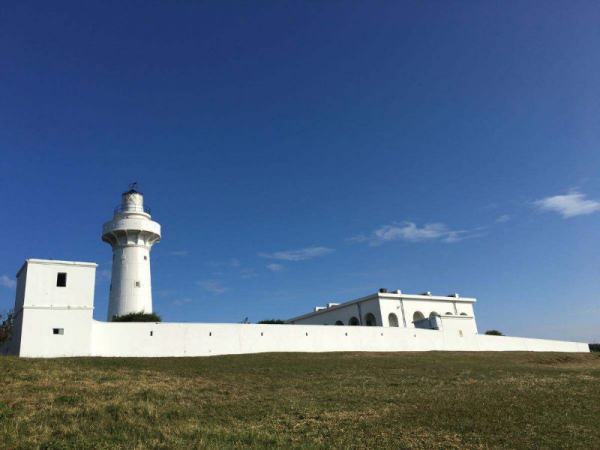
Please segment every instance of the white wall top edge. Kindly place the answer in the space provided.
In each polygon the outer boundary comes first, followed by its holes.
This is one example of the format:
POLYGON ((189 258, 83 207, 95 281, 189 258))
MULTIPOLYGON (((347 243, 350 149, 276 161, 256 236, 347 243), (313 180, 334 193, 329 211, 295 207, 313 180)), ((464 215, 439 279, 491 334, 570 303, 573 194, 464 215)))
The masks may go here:
POLYGON ((383 293, 378 293, 380 298, 406 299, 411 300, 411 299, 418 300, 427 300, 444 301, 453 302, 472 303, 476 303, 476 298, 466 297, 457 297, 439 296, 435 296, 411 294, 399 294, 383 293))
POLYGON ((26 305, 21 308, 24 309, 34 309, 39 310, 37 309, 54 310, 92 310, 95 308, 91 306, 78 306, 50 305, 26 305))
POLYGON ((42 259, 30 258, 25 261, 30 264, 39 264, 62 265, 77 266, 88 267, 92 267, 97 268, 98 264, 91 262, 68 261, 60 260, 54 260, 42 259))

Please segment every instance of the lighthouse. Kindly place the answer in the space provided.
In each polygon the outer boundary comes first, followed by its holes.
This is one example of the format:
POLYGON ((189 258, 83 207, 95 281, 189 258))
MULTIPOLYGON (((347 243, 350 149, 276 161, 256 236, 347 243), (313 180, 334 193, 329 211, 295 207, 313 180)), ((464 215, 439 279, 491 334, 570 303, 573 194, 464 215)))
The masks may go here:
POLYGON ((152 220, 149 209, 145 207, 143 195, 133 183, 127 192, 122 193, 121 204, 115 208, 113 219, 103 225, 102 240, 111 245, 113 254, 111 282, 109 298, 108 317, 109 322, 115 316, 120 316, 131 313, 152 313, 152 300, 150 258, 150 251, 153 245, 161 239, 161 225, 152 220))

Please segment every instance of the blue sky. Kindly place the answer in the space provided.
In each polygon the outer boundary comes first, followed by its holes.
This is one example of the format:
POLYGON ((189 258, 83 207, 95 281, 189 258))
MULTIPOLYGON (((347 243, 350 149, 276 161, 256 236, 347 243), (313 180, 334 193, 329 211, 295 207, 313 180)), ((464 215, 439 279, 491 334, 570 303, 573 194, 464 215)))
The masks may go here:
POLYGON ((480 2, 171 2, 159 0, 139 2, 11 2, 0 9, 0 236, 0 309, 8 309, 14 301, 14 275, 26 257, 92 261, 99 263, 94 317, 105 319, 111 258, 110 246, 100 241, 100 231, 130 181, 139 181, 164 237, 152 250, 154 307, 168 321, 237 321, 292 317, 325 302, 349 300, 384 287, 411 292, 458 293, 479 298, 476 308, 480 331, 493 327, 514 335, 599 341, 600 285, 600 79, 600 6, 595 2, 480 2))

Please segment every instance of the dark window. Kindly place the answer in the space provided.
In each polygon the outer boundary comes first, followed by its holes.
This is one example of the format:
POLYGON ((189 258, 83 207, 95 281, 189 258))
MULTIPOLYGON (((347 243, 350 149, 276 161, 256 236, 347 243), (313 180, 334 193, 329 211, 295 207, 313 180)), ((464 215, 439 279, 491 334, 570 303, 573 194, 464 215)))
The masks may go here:
POLYGON ((375 326, 377 325, 375 317, 372 313, 368 313, 365 317, 365 322, 367 326, 375 326))
POLYGON ((144 260, 147 260, 149 258, 146 256, 144 256, 144 260))
POLYGON ((56 335, 64 335, 64 329, 62 328, 53 328, 53 334, 56 335))
POLYGON ((66 287, 67 281, 67 273, 58 273, 57 275, 57 279, 56 286, 59 287, 66 287))
POLYGON ((150 331, 150 336, 153 336, 153 331, 150 331))
POLYGON ((135 287, 140 287, 141 285, 140 281, 136 281, 135 283, 135 287))

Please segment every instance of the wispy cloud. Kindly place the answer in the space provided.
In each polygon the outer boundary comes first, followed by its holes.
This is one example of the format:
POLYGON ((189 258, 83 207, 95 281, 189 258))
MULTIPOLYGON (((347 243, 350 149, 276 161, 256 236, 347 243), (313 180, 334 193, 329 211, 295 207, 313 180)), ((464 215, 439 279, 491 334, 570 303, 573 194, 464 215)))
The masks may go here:
POLYGON ((169 254, 172 256, 185 256, 189 255, 189 251, 187 250, 179 250, 175 251, 171 251, 169 254))
POLYGON ((257 277, 258 275, 254 269, 252 268, 241 268, 240 271, 240 277, 243 279, 249 279, 257 277))
POLYGON ((237 268, 241 267, 241 263, 239 259, 235 258, 230 258, 229 260, 225 261, 211 261, 207 262, 208 265, 215 268, 221 268, 225 267, 232 268, 237 268))
POLYGON ((504 223, 508 222, 511 218, 511 216, 507 214, 503 214, 496 219, 496 223, 504 223))
POLYGON ((10 289, 14 289, 16 286, 16 280, 9 277, 10 276, 5 275, 1 275, 0 278, 0 286, 2 286, 10 289))
POLYGON ((170 303, 176 306, 182 306, 186 304, 188 304, 192 302, 192 299, 188 297, 184 297, 186 298, 182 298, 174 300, 170 303))
POLYGON ((161 289, 154 291, 154 295, 155 293, 158 297, 165 298, 172 296, 177 293, 176 292, 174 289, 161 289))
POLYGON ((399 224, 385 225, 378 228, 368 235, 361 235, 350 238, 350 241, 357 242, 366 242, 373 246, 380 245, 384 243, 398 240, 410 242, 440 241, 447 243, 455 243, 463 240, 480 236, 482 228, 474 230, 453 230, 443 223, 428 223, 420 227, 413 222, 403 222, 399 224))
POLYGON ((307 260, 326 255, 334 251, 333 249, 320 246, 314 246, 296 250, 281 251, 270 253, 259 253, 259 256, 264 258, 288 261, 300 261, 307 260))
POLYGON ((267 264, 266 267, 269 270, 273 272, 279 272, 283 270, 284 268, 285 267, 281 264, 277 263, 270 263, 272 264, 267 264))
POLYGON ((217 281, 211 280, 205 280, 201 281, 198 281, 196 284, 206 291, 218 295, 223 293, 229 290, 228 288, 223 286, 222 284, 217 281))
POLYGON ((244 265, 238 258, 231 258, 227 260, 215 261, 209 261, 205 263, 210 267, 217 269, 211 272, 213 277, 221 277, 230 274, 235 274, 244 279, 250 279, 258 276, 255 269, 244 265))
POLYGON ((111 278, 111 270, 106 269, 102 269, 98 271, 98 275, 99 279, 104 280, 110 280, 111 278))
POLYGON ((576 190, 572 190, 566 194, 547 197, 534 202, 534 206, 542 211, 555 212, 559 214, 564 218, 570 218, 582 215, 591 214, 600 211, 600 202, 595 200, 586 199, 586 195, 576 190))

